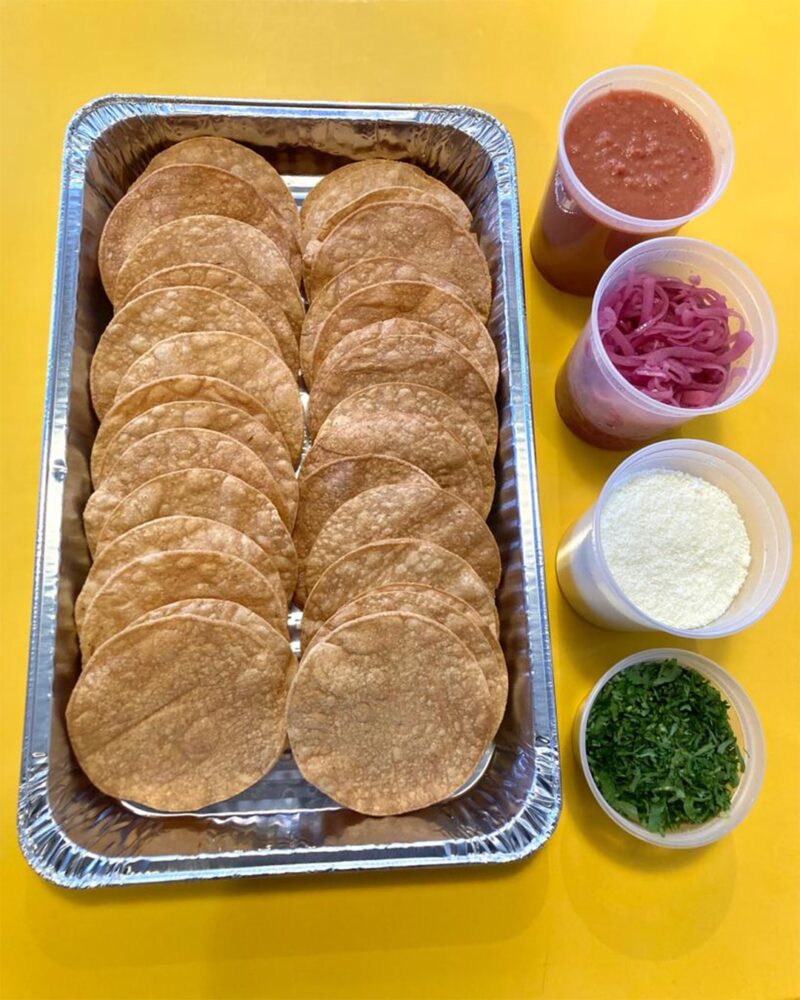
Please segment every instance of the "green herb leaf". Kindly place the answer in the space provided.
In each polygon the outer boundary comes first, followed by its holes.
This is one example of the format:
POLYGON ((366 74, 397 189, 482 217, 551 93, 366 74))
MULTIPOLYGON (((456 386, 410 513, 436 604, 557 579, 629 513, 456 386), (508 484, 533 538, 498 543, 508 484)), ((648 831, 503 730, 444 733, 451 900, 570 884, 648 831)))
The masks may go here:
POLYGON ((616 812, 660 834, 686 823, 701 824, 729 809, 745 763, 728 718, 729 706, 714 687, 699 674, 673 659, 661 662, 641 662, 618 673, 602 688, 587 719, 586 746, 590 769, 603 797, 616 812))

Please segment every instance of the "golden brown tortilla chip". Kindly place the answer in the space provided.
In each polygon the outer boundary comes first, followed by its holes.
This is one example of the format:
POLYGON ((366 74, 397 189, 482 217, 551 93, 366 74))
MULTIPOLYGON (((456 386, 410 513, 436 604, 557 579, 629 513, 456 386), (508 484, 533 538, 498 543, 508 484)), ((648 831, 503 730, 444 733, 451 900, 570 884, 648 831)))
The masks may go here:
POLYGON ((418 466, 442 487, 454 493, 485 517, 491 508, 493 492, 462 442, 446 425, 424 413, 402 412, 392 406, 390 397, 383 401, 377 392, 371 397, 351 396, 342 401, 330 414, 320 430, 302 465, 301 478, 312 473, 321 465, 341 458, 371 454, 387 454, 418 466))
POLYGON ((298 339, 278 302, 267 292, 248 278, 229 269, 209 264, 190 264, 166 268, 151 275, 132 288, 124 300, 117 307, 121 311, 129 302, 143 294, 160 289, 184 286, 202 287, 224 295, 236 301, 258 317, 273 334, 283 359, 293 373, 299 370, 299 356, 298 339))
POLYGON ((97 544, 98 555, 118 536, 146 522, 175 515, 183 515, 207 518, 230 525, 254 540, 269 556, 279 573, 287 599, 295 589, 297 573, 297 558, 292 540, 275 507, 262 493, 236 477, 216 469, 192 468, 164 474, 149 480, 126 495, 108 517, 97 544))
POLYGON ((90 381, 92 401, 95 411, 101 419, 113 403, 120 382, 132 363, 159 341, 180 333, 212 330, 237 333, 257 341, 280 357, 280 349, 276 338, 257 316, 227 296, 200 287, 184 286, 149 292, 132 301, 115 315, 100 338, 92 358, 90 381))
POLYGON ((210 597, 233 601, 250 609, 287 637, 286 607, 281 594, 274 591, 267 580, 250 564, 230 554, 213 551, 158 551, 133 559, 111 575, 99 589, 86 610, 80 635, 81 650, 85 664, 104 641, 121 631, 146 612, 162 605, 189 598, 210 597))
POLYGON ((153 230, 177 219, 201 215, 212 215, 230 218, 258 228, 261 224, 268 206, 252 185, 227 171, 201 164, 180 164, 164 167, 152 173, 133 188, 117 203, 106 221, 98 248, 98 262, 103 284, 110 299, 114 300, 116 277, 125 260, 140 242, 153 230))
POLYGON ((306 291, 311 299, 334 276, 358 260, 378 256, 394 256, 406 258, 423 268, 461 287, 478 314, 483 317, 488 315, 491 303, 491 279, 486 261, 475 237, 459 226, 445 210, 424 203, 380 202, 360 209, 339 223, 322 243, 313 240, 307 245, 304 265, 306 291))
POLYGON ((328 314, 338 302, 359 289, 386 281, 423 281, 459 298, 467 304, 463 289, 423 270, 411 262, 401 258, 384 256, 360 260, 336 275, 317 293, 305 316, 301 336, 301 365, 304 370, 309 368, 316 337, 328 314))
POLYGON ((97 477, 104 466, 108 447, 123 427, 131 420, 145 411, 163 403, 177 401, 202 401, 217 402, 234 406, 263 423, 266 429, 283 440, 277 428, 275 420, 253 396, 241 389, 221 379, 205 376, 184 375, 158 379, 139 388, 116 400, 99 426, 92 449, 91 463, 93 480, 98 483, 97 477))
POLYGON ((332 349, 348 334, 383 320, 398 318, 424 323, 453 338, 481 371, 493 394, 498 382, 499 367, 496 348, 485 326, 472 308, 460 299, 424 282, 391 281, 365 287, 340 300, 327 316, 316 338, 310 364, 302 371, 307 386, 313 386, 314 376, 332 349))
MULTIPOLYGON (((298 484, 288 452, 280 435, 267 430, 261 421, 234 406, 201 400, 185 400, 162 403, 143 412, 126 423, 109 443, 105 451, 105 466, 111 468, 116 459, 130 446, 148 435, 167 429, 183 427, 195 427, 222 433, 234 438, 251 449, 268 468, 277 486, 286 509, 287 523, 294 524, 298 501, 298 484)), ((102 468, 92 477, 96 488, 101 485, 104 473, 102 468)))
POLYGON ((468 563, 453 553, 434 543, 417 539, 396 539, 371 543, 352 550, 327 568, 308 595, 302 620, 301 641, 304 650, 321 625, 342 606, 368 590, 397 583, 419 583, 454 594, 473 607, 487 626, 497 635, 498 620, 493 595, 468 563))
POLYGON ((299 391, 295 378, 277 354, 250 338, 222 331, 205 331, 183 334, 160 340, 129 366, 117 389, 119 398, 143 385, 171 375, 201 375, 217 377, 236 385, 256 398, 273 417, 294 462, 299 461, 304 437, 304 423, 299 391))
POLYGON ((258 615, 241 605, 230 601, 211 598, 198 598, 178 601, 153 609, 136 619, 128 628, 178 615, 192 615, 201 618, 233 623, 251 630, 262 640, 268 641, 276 630, 258 615))
POLYGON ((267 640, 243 626, 184 614, 126 629, 103 646, 75 686, 67 710, 67 724, 71 745, 88 779, 106 794, 160 810, 191 811, 230 797, 248 788, 270 770, 285 746, 285 710, 293 657, 287 641, 275 632, 267 640))
MULTIPOLYGON (((366 454, 337 460, 322 465, 315 471, 300 479, 300 496, 293 536, 299 563, 304 562, 321 528, 343 503, 367 489, 399 482, 414 482, 426 485, 435 485, 435 481, 419 468, 405 461, 384 454, 366 454)), ((302 608, 305 595, 295 592, 295 602, 302 608)))
MULTIPOLYGON (((441 200, 439 191, 398 185, 376 188, 351 201, 327 217, 315 234, 308 230, 304 233, 304 246, 312 238, 322 243, 336 225, 354 212, 367 205, 385 201, 402 202, 412 202, 430 204, 446 211, 457 224, 468 230, 471 223, 466 221, 450 210, 450 206, 441 200)), ((450 189, 445 189, 451 195, 450 189)))
POLYGON ((490 738, 489 692, 486 681, 471 651, 447 628, 429 618, 403 612, 373 614, 342 625, 305 655, 289 693, 287 724, 294 757, 305 778, 342 805, 369 815, 389 815, 418 809, 451 796, 468 779, 478 763, 490 738))
MULTIPOLYGON (((192 190, 191 195, 184 189, 191 189, 208 182, 209 171, 225 174, 230 178, 229 185, 242 188, 246 185, 250 190, 249 197, 254 207, 255 222, 247 218, 241 219, 261 231, 273 241, 291 268, 295 280, 299 286, 303 273, 303 259, 300 252, 299 219, 296 214, 293 225, 282 218, 268 199, 263 197, 257 187, 239 173, 214 164, 195 159, 161 163, 155 170, 147 170, 137 178, 124 196, 134 201, 141 186, 150 186, 150 178, 159 171, 170 171, 174 174, 180 174, 182 184, 174 181, 167 188, 175 201, 181 205, 197 201, 197 194, 192 190)), ((234 212, 214 211, 201 200, 198 205, 200 212, 182 211, 172 218, 181 218, 191 215, 220 215, 238 219, 242 217, 234 212)), ((139 213, 139 222, 147 216, 147 205, 139 213)), ((157 191, 160 203, 164 201, 163 191, 157 191)), ((212 190, 219 181, 211 184, 212 190)), ((165 217, 162 222, 168 221, 165 217)))
POLYGON ((193 263, 205 263, 227 268, 245 276, 268 292, 285 312, 287 319, 298 335, 303 323, 304 309, 297 285, 289 266, 276 244, 265 234, 251 226, 233 219, 215 215, 195 215, 167 223, 150 232, 135 248, 126 259, 117 276, 112 300, 116 306, 126 298, 135 285, 157 272, 170 267, 193 263))
POLYGON ((454 339, 425 324, 405 319, 387 319, 348 334, 332 349, 318 369, 309 401, 307 418, 310 433, 313 439, 329 413, 340 401, 364 387, 384 383, 408 382, 430 387, 450 396, 479 426, 492 455, 496 446, 498 431, 498 419, 494 393, 481 372, 454 339))
POLYGON ((154 156, 136 183, 160 167, 180 163, 199 163, 217 167, 234 174, 253 185, 280 217, 290 231, 299 234, 299 215, 293 196, 278 172, 265 158, 246 146, 222 137, 199 136, 176 143, 154 156))
POLYGON ((231 526, 211 519, 177 515, 144 523, 117 537, 100 552, 92 564, 75 604, 75 623, 80 632, 87 607, 104 582, 120 568, 133 559, 151 552, 174 550, 210 550, 226 552, 246 561, 261 573, 279 594, 283 594, 283 584, 273 562, 260 546, 249 537, 231 526))
POLYGON ((359 401, 362 411, 374 405, 381 410, 390 407, 400 413, 407 413, 424 419, 441 423, 462 442, 479 472, 487 496, 493 496, 495 484, 493 464, 493 455, 490 451, 478 425, 451 397, 429 387, 413 383, 397 382, 393 383, 382 383, 364 388, 353 394, 359 401))
POLYGON ((381 189, 403 187, 423 192, 434 199, 453 216, 459 226, 470 228, 472 215, 462 200, 448 187, 420 168, 406 162, 374 158, 345 165, 323 177, 309 193, 300 210, 303 248, 312 239, 317 237, 319 231, 332 216, 357 200, 381 189))
MULTIPOLYGON (((197 427, 224 433, 239 440, 255 451, 273 473, 294 477, 292 464, 284 442, 278 433, 267 430, 263 421, 234 405, 201 399, 180 399, 160 403, 141 412, 123 424, 104 449, 103 462, 108 467, 125 448, 148 434, 173 427, 197 427)), ((103 477, 103 466, 99 466, 93 477, 98 485, 103 477)), ((149 387, 155 383, 145 383, 149 387)))
POLYGON ((270 471, 251 449, 225 434, 200 428, 186 427, 158 431, 135 442, 118 457, 98 489, 91 494, 83 513, 85 531, 90 550, 94 553, 105 522, 118 503, 130 492, 148 480, 172 471, 193 468, 211 468, 227 472, 254 487, 274 504, 285 524, 288 517, 282 495, 270 471))
POLYGON ((413 613, 433 620, 449 629, 459 638, 475 657, 487 682, 490 696, 491 738, 495 735, 504 715, 508 692, 508 672, 504 656, 497 638, 484 626, 474 609, 451 594, 421 585, 403 585, 394 587, 385 587, 368 591, 342 607, 321 627, 309 644, 307 654, 317 644, 326 640, 332 631, 344 623, 377 613, 396 611, 413 613))
POLYGON ((399 595, 402 601, 405 594, 419 594, 423 596, 431 592, 435 593, 439 602, 443 602, 452 610, 466 616, 481 629, 482 633, 493 641, 498 641, 499 632, 496 621, 492 622, 491 626, 481 618, 475 609, 462 599, 449 592, 431 586, 427 584, 405 582, 403 583, 393 583, 373 588, 353 599, 348 607, 356 602, 378 600, 383 593, 390 595, 395 594, 399 595))
POLYGON ((391 538, 417 538, 434 542, 465 559, 475 570, 489 589, 493 591, 500 583, 501 561, 496 541, 484 520, 470 507, 454 495, 438 487, 406 482, 369 489, 348 500, 333 513, 319 531, 307 558, 300 566, 297 591, 304 598, 327 567, 351 550, 368 543, 391 538))

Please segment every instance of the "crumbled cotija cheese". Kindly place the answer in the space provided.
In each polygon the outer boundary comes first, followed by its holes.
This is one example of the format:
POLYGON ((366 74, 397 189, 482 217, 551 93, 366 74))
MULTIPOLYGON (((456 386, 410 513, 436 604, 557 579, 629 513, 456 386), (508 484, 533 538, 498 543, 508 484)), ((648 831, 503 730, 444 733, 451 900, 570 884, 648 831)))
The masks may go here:
POLYGON ((678 471, 656 470, 635 476, 611 492, 600 516, 600 543, 612 576, 630 601, 650 617, 669 626, 684 629, 700 628, 714 621, 726 611, 744 584, 751 558, 749 537, 737 506, 726 492, 697 476, 678 471))

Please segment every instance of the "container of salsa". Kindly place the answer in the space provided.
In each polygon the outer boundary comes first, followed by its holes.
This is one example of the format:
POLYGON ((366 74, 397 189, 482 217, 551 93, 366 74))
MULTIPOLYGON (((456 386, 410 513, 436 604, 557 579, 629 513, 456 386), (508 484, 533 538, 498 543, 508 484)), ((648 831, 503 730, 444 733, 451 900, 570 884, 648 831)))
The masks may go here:
MULTIPOLYGON (((685 237, 657 238, 630 248, 609 266, 596 289, 589 319, 557 376, 555 395, 559 413, 572 432, 591 444, 608 449, 631 449, 694 418, 727 410, 751 395, 765 379, 774 359, 777 343, 776 321, 769 297, 755 275, 737 258, 710 243, 685 237), (609 334, 627 282, 650 276, 657 296, 672 295, 678 284, 698 303, 689 303, 697 334, 676 324, 665 324, 665 335, 644 340, 640 353, 629 366, 609 334), (717 346, 715 354, 703 350, 704 327, 719 323, 722 313, 729 335, 727 346, 717 346), (658 381, 665 355, 674 355, 674 378, 658 381), (689 392, 659 392, 659 386, 675 387, 677 378, 687 383, 689 392), (701 310, 710 312, 712 319, 704 324, 701 310), (645 367, 652 357, 655 371, 645 367)), ((644 314, 658 316, 657 303, 644 314)), ((626 320, 629 328, 639 320, 626 320)))
POLYGON ((671 234, 716 202, 727 184, 733 165, 733 140, 727 121, 714 101, 691 81, 664 69, 646 66, 628 66, 605 70, 583 83, 568 100, 560 121, 555 164, 538 213, 531 240, 531 253, 539 271, 555 288, 576 294, 591 295, 608 264, 631 246, 655 236, 671 234))

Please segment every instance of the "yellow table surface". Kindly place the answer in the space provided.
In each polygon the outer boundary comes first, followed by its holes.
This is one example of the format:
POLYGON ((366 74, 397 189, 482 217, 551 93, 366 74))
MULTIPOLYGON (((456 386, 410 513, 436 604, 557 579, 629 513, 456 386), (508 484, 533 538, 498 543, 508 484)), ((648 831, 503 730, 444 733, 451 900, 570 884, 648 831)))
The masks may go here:
POLYGON ((38 468, 61 149, 65 125, 78 105, 107 92, 328 100, 465 103, 486 109, 507 124, 516 142, 525 244, 554 153, 558 115, 571 90, 588 75, 615 64, 654 63, 682 72, 708 90, 725 110, 736 138, 736 167, 720 204, 685 230, 740 255, 765 283, 776 309, 781 339, 775 368, 755 397, 720 418, 697 420, 684 434, 709 438, 742 452, 773 482, 790 512, 798 513, 798 399, 800 387, 799 3, 774 0, 556 0, 533 2, 449 0, 350 2, 196 2, 5 0, 0 5, 2 136, 2 563, 2 814, 2 997, 9 998, 327 997, 792 998, 800 996, 800 706, 797 572, 776 609, 744 635, 712 642, 683 644, 718 660, 744 684, 761 714, 769 750, 763 793, 746 822, 727 839, 703 851, 672 853, 646 848, 619 834, 591 800, 572 755, 568 734, 578 704, 601 672, 630 651, 672 643, 662 635, 608 633, 589 626, 572 613, 558 593, 552 566, 560 533, 593 499, 622 456, 579 444, 562 426, 552 401, 555 374, 587 314, 588 301, 555 293, 537 276, 525 251, 536 435, 563 765, 564 811, 556 834, 531 861, 488 869, 272 879, 75 892, 54 888, 28 871, 15 844, 14 820, 24 696, 38 468))

